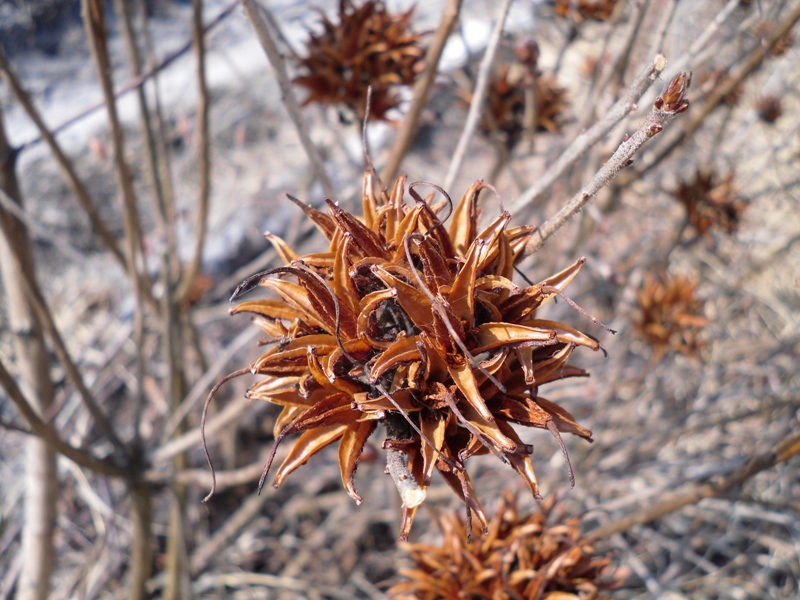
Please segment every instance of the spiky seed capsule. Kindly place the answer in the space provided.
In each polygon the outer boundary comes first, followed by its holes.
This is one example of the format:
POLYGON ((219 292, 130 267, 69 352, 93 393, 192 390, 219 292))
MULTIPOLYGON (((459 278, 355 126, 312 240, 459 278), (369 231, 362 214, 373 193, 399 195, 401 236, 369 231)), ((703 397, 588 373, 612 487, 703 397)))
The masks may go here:
MULTIPOLYGON (((510 215, 504 212, 483 231, 478 230, 477 196, 487 186, 479 180, 468 189, 454 210, 449 229, 440 222, 438 212, 450 202, 433 207, 414 189, 432 184, 413 183, 407 188, 416 203, 407 205, 405 177, 399 178, 391 192, 374 193, 373 178, 367 173, 363 187, 363 219, 358 219, 328 199, 327 215, 292 198, 330 241, 329 251, 300 257, 275 235, 267 236, 288 265, 255 275, 236 289, 232 301, 258 286, 275 291, 281 300, 261 299, 239 302, 230 313, 251 312, 260 328, 277 343, 248 368, 262 377, 246 394, 284 407, 274 426, 275 444, 265 475, 279 443, 288 436, 300 435, 275 475, 275 486, 327 445, 339 441, 339 462, 344 489, 359 503, 353 478, 364 444, 382 422, 387 428, 386 453, 403 453, 407 474, 396 478, 420 499, 437 470, 485 528, 487 521, 463 464, 470 455, 495 453, 519 473, 536 497, 540 493, 531 461, 532 446, 524 443, 511 424, 547 429, 567 453, 559 434, 566 431, 591 441, 591 432, 577 424, 566 410, 538 394, 540 386, 559 379, 587 375, 584 371, 566 363, 576 346, 599 350, 597 341, 565 324, 536 318, 536 309, 562 292, 584 264, 584 258, 539 284, 521 288, 512 282, 513 269, 534 229, 530 226, 508 227, 510 215)), ((419 502, 406 504, 400 537, 407 538, 419 502)))
POLYGON ((700 236, 707 235, 714 229, 721 229, 730 235, 736 232, 741 216, 747 205, 737 194, 733 181, 735 173, 729 172, 720 178, 714 171, 698 169, 692 179, 681 181, 672 194, 685 208, 688 222, 700 236))
POLYGON ((386 112, 400 103, 394 89, 399 85, 412 85, 422 66, 424 52, 420 45, 420 36, 409 31, 413 8, 396 16, 387 12, 384 3, 376 0, 369 0, 357 8, 351 0, 340 0, 338 15, 339 22, 335 24, 321 14, 323 31, 318 34, 311 34, 307 45, 308 55, 300 60, 300 67, 305 73, 293 81, 310 92, 304 104, 315 102, 328 105, 347 105, 363 120, 367 86, 372 86, 369 117, 377 119, 386 119, 386 112))
POLYGON ((590 541, 580 538, 580 523, 578 519, 553 519, 554 514, 552 497, 540 505, 540 510, 527 515, 519 513, 514 498, 506 493, 489 525, 489 534, 483 538, 469 541, 464 523, 454 514, 443 515, 439 520, 444 539, 439 546, 406 543, 402 547, 415 563, 414 567, 399 572, 409 580, 397 584, 387 591, 392 600, 445 600, 513 598, 546 598, 600 600, 602 592, 615 586, 606 575, 610 562, 609 557, 598 557, 590 541))
MULTIPOLYGON (((509 64, 500 65, 488 84, 486 102, 479 126, 482 133, 487 136, 499 136, 504 144, 509 150, 515 147, 525 132, 555 132, 560 131, 568 102, 566 89, 559 86, 554 76, 542 74, 537 67, 539 52, 538 46, 532 39, 522 39, 515 47, 514 52, 516 61, 509 64)), ((462 92, 461 96, 468 104, 472 99, 471 93, 462 92)))
POLYGON ((636 325, 640 335, 653 347, 656 359, 660 359, 668 349, 692 356, 702 347, 700 332, 709 323, 703 316, 703 303, 695 298, 696 281, 682 276, 670 277, 664 273, 656 275, 648 273, 637 295, 640 315, 636 325))

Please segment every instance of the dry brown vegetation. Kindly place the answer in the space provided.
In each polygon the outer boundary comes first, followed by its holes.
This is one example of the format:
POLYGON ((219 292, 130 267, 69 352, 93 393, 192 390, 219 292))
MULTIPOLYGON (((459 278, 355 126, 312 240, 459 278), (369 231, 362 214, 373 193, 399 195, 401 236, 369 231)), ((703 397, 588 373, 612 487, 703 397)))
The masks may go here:
MULTIPOLYGON (((322 448, 279 487, 256 488, 286 416, 277 405, 244 396, 257 381, 248 371, 219 389, 209 407, 204 433, 216 468, 216 494, 203 504, 212 484, 200 436, 202 401, 219 378, 266 353, 246 315, 228 315, 230 293, 246 278, 311 253, 314 272, 345 286, 329 268, 328 243, 307 218, 326 219, 288 202, 287 192, 328 215, 324 195, 361 215, 365 164, 357 106, 318 106, 296 85, 309 29, 321 32, 320 16, 302 3, 285 3, 270 13, 254 1, 159 3, 146 19, 138 3, 82 0, 84 23, 64 30, 56 55, 0 52, 0 264, 3 276, 0 306, 0 598, 383 598, 393 584, 405 593, 421 548, 432 549, 431 573, 484 573, 471 598, 489 598, 486 588, 515 599, 545 583, 517 553, 526 536, 510 530, 484 553, 468 550, 462 498, 474 491, 498 524, 503 513, 544 530, 529 477, 480 452, 480 437, 453 411, 452 465, 466 464, 471 488, 456 478, 456 493, 434 476, 414 517, 411 554, 396 544, 404 514, 397 488, 406 459, 417 476, 439 461, 424 442, 384 444, 380 410, 358 408, 376 422, 360 454, 352 442, 340 470, 335 445, 322 448), (452 553, 453 565, 439 548, 443 539, 471 554, 452 553), (517 572, 507 590, 491 565, 517 572), (400 469, 386 475, 386 454, 401 455, 400 469), (59 127, 99 99, 100 109, 59 127)), ((485 427, 491 435, 519 436, 519 447, 493 447, 523 473, 518 452, 531 446, 538 487, 569 525, 550 523, 593 568, 608 565, 608 598, 796 598, 800 592, 800 375, 800 220, 798 213, 800 137, 796 0, 707 2, 463 2, 446 0, 410 9, 407 3, 387 3, 387 10, 406 19, 426 55, 397 78, 384 75, 380 108, 395 124, 368 124, 374 170, 389 187, 398 172, 442 185, 455 200, 481 177, 495 187, 481 191, 475 222, 480 231, 508 209, 511 228, 534 224, 515 250, 518 272, 508 273, 520 290, 586 258, 580 274, 535 317, 577 328, 583 344, 608 353, 574 352, 572 377, 546 385, 546 396, 594 440, 564 435, 565 453, 548 428, 485 427), (552 127, 537 124, 537 81, 562 89, 552 127), (462 66, 438 54, 447 38, 470 43, 462 66), (563 458, 568 451, 576 483, 572 490, 563 458), (485 93, 494 114, 479 111, 485 93)), ((286 338, 327 331, 329 352, 343 352, 340 307, 318 305, 323 324, 268 320, 262 330, 286 338)), ((409 395, 410 420, 425 358, 416 341, 392 376, 409 395)), ((479 343, 448 346, 462 320, 436 330, 443 353, 468 355, 479 343)), ((439 410, 481 406, 479 396, 450 398, 441 389, 439 410)), ((336 376, 364 382, 369 352, 336 376)), ((427 310, 442 315, 457 302, 446 288, 427 310)), ((376 253, 389 252, 389 237, 375 222, 373 233, 376 253)), ((568 593, 594 594, 582 570, 568 593)), ((406 268, 434 279, 437 274, 405 254, 406 268)), ((290 454, 291 429, 275 457, 280 465, 290 454)), ((338 2, 322 6, 329 23, 337 22, 338 2)), ((526 372, 524 353, 504 366, 526 372)), ((455 272, 462 268, 463 248, 450 257, 455 272)), ((401 331, 412 336, 425 323, 416 321, 401 331)), ((356 89, 344 100, 359 103, 365 90, 356 89)), ((302 369, 315 360, 303 345, 302 369)), ((402 318, 398 308, 374 316, 402 318)))

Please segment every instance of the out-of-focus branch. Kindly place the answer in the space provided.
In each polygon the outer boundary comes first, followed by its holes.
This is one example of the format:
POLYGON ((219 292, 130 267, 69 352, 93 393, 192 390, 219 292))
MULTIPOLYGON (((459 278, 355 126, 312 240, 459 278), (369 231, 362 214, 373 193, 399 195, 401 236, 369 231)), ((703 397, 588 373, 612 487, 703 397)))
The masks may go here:
POLYGON ((602 119, 593 125, 588 131, 582 132, 562 154, 552 166, 545 170, 541 177, 517 199, 510 209, 512 213, 516 213, 535 201, 554 184, 556 180, 572 166, 587 151, 596 144, 624 118, 637 108, 637 102, 659 76, 666 66, 667 60, 663 54, 657 54, 653 60, 637 77, 633 83, 602 119))
POLYGON ((657 151, 626 177, 622 178, 618 183, 623 186, 640 177, 668 156, 698 129, 712 111, 747 77, 759 67, 770 49, 774 47, 783 36, 788 33, 800 19, 800 4, 774 28, 765 44, 760 41, 756 42, 746 58, 734 72, 714 89, 712 93, 702 105, 693 110, 691 119, 687 121, 686 126, 676 133, 666 144, 662 144, 657 151))
POLYGON ((440 59, 448 38, 458 17, 463 0, 448 0, 443 10, 441 18, 425 57, 423 71, 418 77, 413 87, 414 97, 408 112, 405 117, 395 138, 387 163, 383 171, 383 180, 389 185, 395 178, 403 159, 407 153, 419 128, 422 112, 427 103, 431 87, 437 73, 440 59))
POLYGON ((74 447, 61 439, 53 428, 42 420, 27 400, 11 374, 6 368, 5 364, 0 359, 0 384, 4 389, 8 397, 31 427, 32 433, 44 440, 48 445, 77 464, 100 474, 117 477, 127 477, 127 471, 106 460, 97 458, 78 448, 74 447))
POLYGON ((205 73, 205 46, 202 22, 202 0, 192 0, 193 12, 193 45, 195 52, 197 67, 198 100, 197 111, 197 124, 195 130, 198 135, 198 160, 199 194, 197 206, 197 219, 195 229, 195 242, 191 260, 182 277, 175 295, 175 301, 179 303, 186 299, 191 291, 193 282, 200 269, 203 248, 207 226, 207 220, 210 191, 210 154, 209 131, 209 111, 208 92, 205 73))
MULTIPOLYGON (((19 256, 14 255, 12 259, 21 276, 19 282, 21 288, 34 311, 45 333, 51 340, 56 356, 64 369, 68 380, 75 388, 95 421, 97 427, 115 447, 118 452, 124 453, 126 447, 119 438, 110 422, 87 387, 79 370, 68 351, 50 310, 38 286, 24 267, 19 256)), ((12 218, 1 222, 3 227, 10 226, 14 223, 12 218)))
POLYGON ((241 5, 257 36, 275 72, 282 95, 283 100, 291 119, 298 133, 301 143, 310 162, 315 175, 322 185, 325 195, 331 198, 335 198, 335 192, 331 182, 327 175, 321 154, 311 139, 308 126, 302 115, 298 102, 294 94, 286 67, 284 56, 281 52, 264 16, 261 11, 266 9, 259 6, 255 0, 241 0, 241 5))
POLYGON ((510 6, 513 0, 505 0, 498 11, 496 23, 480 65, 477 78, 465 124, 457 146, 444 179, 443 188, 448 191, 452 188, 462 164, 472 137, 480 119, 480 115, 484 102, 491 72, 510 6))
POLYGON ((595 539, 603 539, 615 534, 626 531, 635 525, 651 522, 684 507, 698 502, 705 498, 720 496, 741 485, 755 475, 795 456, 800 454, 800 433, 796 433, 777 444, 768 452, 756 455, 728 476, 714 483, 694 484, 681 491, 674 493, 664 500, 652 506, 640 510, 622 519, 599 527, 588 532, 586 536, 595 539))
MULTIPOLYGON (((166 68, 192 48, 192 41, 190 40, 177 50, 168 56, 158 64, 153 66, 147 71, 132 79, 115 92, 115 97, 118 98, 141 86, 147 81, 166 68)), ((56 135, 95 112, 105 107, 105 100, 101 100, 85 109, 80 113, 63 122, 50 130, 52 135, 56 135)), ((239 0, 232 0, 219 13, 204 26, 205 34, 221 22, 230 14, 239 2, 239 0)), ((41 135, 20 145, 18 149, 23 150, 40 142, 45 135, 41 135)))
POLYGON ((108 249, 123 266, 126 264, 124 255, 113 236, 101 219, 90 198, 89 192, 79 178, 71 162, 66 156, 55 138, 54 133, 49 130, 35 106, 30 96, 23 86, 0 47, 0 73, 16 99, 40 131, 41 136, 47 143, 60 169, 62 174, 91 223, 94 230, 108 249))
POLYGON ((103 0, 82 0, 82 8, 84 24, 96 70, 105 100, 110 132, 112 140, 117 187, 122 198, 125 235, 127 243, 126 252, 126 260, 130 282, 133 289, 135 300, 134 323, 134 341, 136 356, 137 384, 134 391, 134 400, 137 407, 137 413, 141 413, 143 402, 143 394, 141 384, 144 372, 144 361, 142 351, 142 342, 144 326, 143 301, 145 295, 152 299, 152 293, 145 281, 144 255, 141 222, 133 189, 131 173, 124 154, 125 146, 123 130, 117 113, 112 78, 112 69, 108 53, 103 0))
POLYGON ((524 250, 524 256, 530 255, 543 246, 545 242, 573 216, 582 209, 591 198, 595 196, 602 187, 607 184, 624 168, 630 165, 633 155, 650 139, 659 133, 680 113, 688 109, 688 102, 684 99, 691 80, 691 76, 681 72, 673 78, 655 102, 653 108, 637 131, 623 142, 610 158, 584 188, 579 192, 554 216, 536 230, 524 250))

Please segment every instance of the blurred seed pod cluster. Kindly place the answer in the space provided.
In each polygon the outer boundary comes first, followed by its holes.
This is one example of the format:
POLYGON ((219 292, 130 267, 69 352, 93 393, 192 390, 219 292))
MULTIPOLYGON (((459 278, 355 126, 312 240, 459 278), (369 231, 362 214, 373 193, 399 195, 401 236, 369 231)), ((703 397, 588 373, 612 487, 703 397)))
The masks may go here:
POLYGON ((346 105, 362 119, 366 102, 366 89, 371 85, 373 90, 370 106, 370 118, 387 120, 386 113, 401 102, 395 87, 403 85, 412 85, 422 66, 424 50, 421 46, 421 36, 410 31, 409 26, 414 9, 398 14, 389 13, 382 1, 368 0, 357 8, 351 0, 339 0, 338 22, 333 22, 320 12, 322 32, 311 33, 307 45, 307 55, 298 61, 302 75, 294 79, 294 83, 309 91, 304 104, 316 102, 325 105, 346 105))
POLYGON ((598 556, 591 542, 580 537, 580 520, 576 518, 556 518, 553 497, 539 504, 538 510, 529 514, 520 513, 512 496, 505 494, 489 525, 489 533, 481 538, 469 540, 464 522, 455 514, 444 515, 438 521, 444 537, 440 545, 403 543, 403 550, 411 556, 415 566, 399 570, 407 580, 392 587, 387 594, 394 600, 460 600, 467 598, 478 600, 537 598, 553 600, 601 600, 604 592, 615 586, 608 576, 610 558, 598 556))

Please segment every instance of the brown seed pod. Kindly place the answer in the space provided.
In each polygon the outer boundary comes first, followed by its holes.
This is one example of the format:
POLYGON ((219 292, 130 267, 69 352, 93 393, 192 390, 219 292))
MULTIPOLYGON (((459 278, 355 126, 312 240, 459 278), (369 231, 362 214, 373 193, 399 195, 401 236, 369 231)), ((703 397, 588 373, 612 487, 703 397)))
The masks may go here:
POLYGON ((488 533, 484 538, 469 540, 465 525, 455 514, 444 515, 438 520, 443 536, 441 546, 403 543, 402 549, 411 556, 415 566, 399 571, 408 580, 392 586, 386 594, 394 600, 445 600, 513 598, 537 598, 597 600, 604 598, 602 592, 615 586, 608 576, 610 558, 597 556, 592 543, 580 537, 580 521, 576 518, 554 518, 553 497, 539 504, 539 511, 521 515, 512 496, 505 493, 488 528, 488 533))
POLYGON ((363 120, 368 85, 373 87, 369 117, 386 120, 386 112, 400 103, 395 90, 398 85, 413 85, 417 74, 421 70, 424 51, 420 45, 421 37, 409 30, 413 9, 397 15, 388 13, 382 1, 368 0, 360 7, 356 7, 351 0, 340 0, 338 16, 340 22, 334 23, 321 13, 322 33, 311 33, 307 46, 308 55, 300 60, 300 68, 303 74, 295 79, 294 83, 307 89, 309 93, 303 104, 315 102, 327 105, 347 105, 363 120))
POLYGON ((637 293, 639 316, 636 326, 639 333, 654 349, 656 359, 660 359, 668 349, 688 355, 694 355, 702 346, 699 333, 709 322, 702 316, 703 303, 695 298, 696 281, 682 276, 669 277, 664 272, 657 275, 648 273, 641 288, 637 293))
POLYGON ((415 189, 433 184, 418 182, 407 186, 414 203, 406 204, 406 179, 402 176, 391 191, 375 193, 372 175, 365 175, 362 218, 357 218, 328 199, 327 214, 295 200, 331 243, 328 252, 299 256, 277 236, 267 236, 288 265, 254 275, 237 288, 232 301, 258 287, 273 291, 280 299, 257 299, 238 302, 231 313, 250 313, 265 333, 277 342, 244 370, 260 377, 246 395, 284 407, 274 426, 275 448, 286 438, 295 437, 293 448, 276 472, 274 485, 279 486, 289 475, 325 447, 338 441, 340 469, 345 490, 359 503, 353 477, 366 441, 382 423, 389 435, 384 448, 405 503, 401 537, 407 537, 416 512, 435 471, 441 475, 485 529, 487 521, 464 466, 471 455, 493 453, 516 470, 536 497, 539 491, 531 460, 532 447, 523 441, 511 424, 548 430, 559 443, 570 466, 560 434, 566 432, 591 440, 591 432, 579 425, 568 411, 538 394, 542 385, 564 378, 586 376, 583 370, 566 363, 577 347, 599 350, 599 342, 565 324, 536 317, 537 308, 558 296, 583 267, 584 258, 535 285, 519 288, 512 280, 514 265, 535 228, 528 226, 508 227, 511 215, 504 212, 483 230, 479 230, 477 200, 486 183, 475 181, 455 208, 447 228, 436 211, 415 189))
POLYGON ((671 193, 685 208, 688 222, 698 235, 706 235, 714 229, 720 229, 732 235, 737 229, 741 215, 746 207, 746 203, 736 195, 736 189, 733 183, 734 173, 730 172, 721 178, 713 171, 698 169, 695 174, 693 179, 679 182, 678 188, 671 193))

